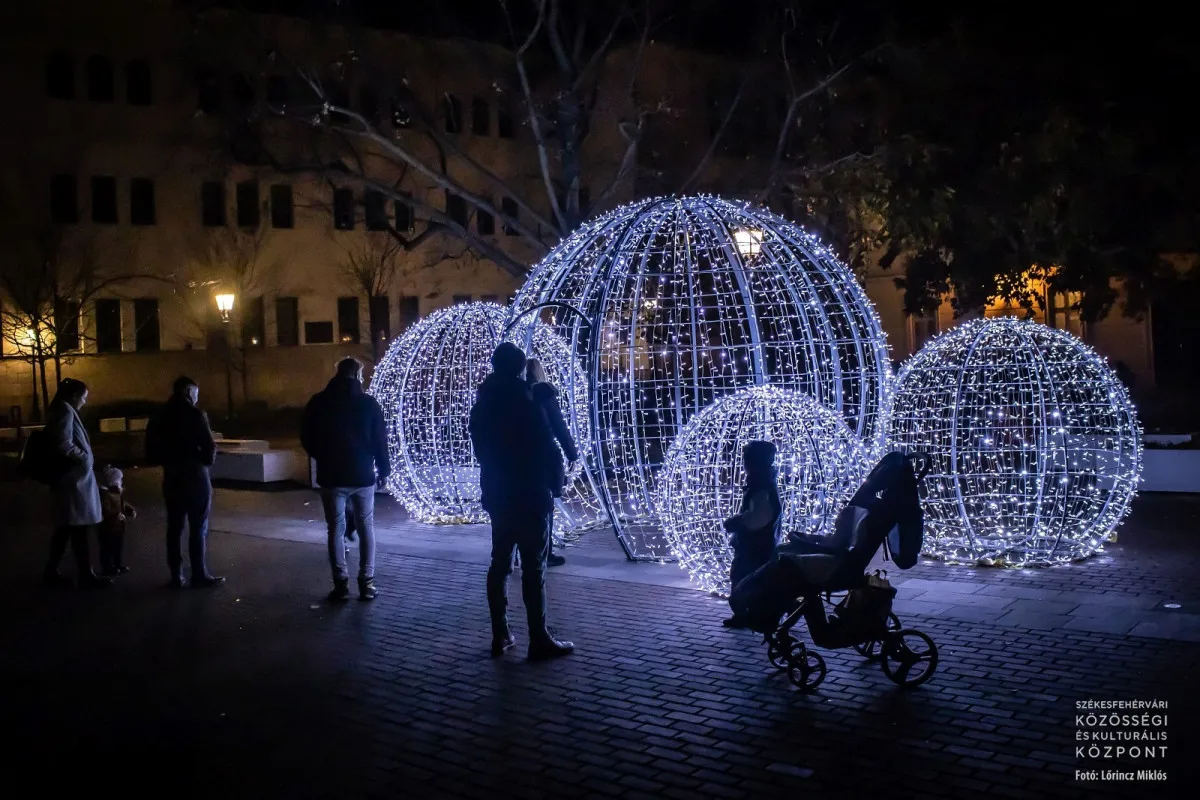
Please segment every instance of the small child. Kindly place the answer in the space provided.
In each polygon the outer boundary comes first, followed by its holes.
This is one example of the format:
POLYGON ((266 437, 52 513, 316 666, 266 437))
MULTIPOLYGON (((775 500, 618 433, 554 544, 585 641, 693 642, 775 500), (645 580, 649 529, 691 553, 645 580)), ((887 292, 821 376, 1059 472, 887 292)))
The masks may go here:
POLYGON ((124 500, 123 487, 123 473, 118 469, 110 465, 100 470, 99 479, 102 520, 98 528, 99 549, 102 572, 105 576, 121 575, 129 572, 129 568, 123 564, 123 544, 127 521, 136 518, 136 510, 124 500))
MULTIPOLYGON (((732 534, 730 543, 734 553, 730 576, 731 591, 743 580, 772 559, 775 554, 782 521, 782 504, 779 496, 775 466, 776 446, 768 441, 751 441, 743 449, 744 470, 746 479, 739 514, 725 521, 723 526, 726 531, 732 534)), ((743 628, 748 625, 736 614, 722 622, 727 628, 743 628)))

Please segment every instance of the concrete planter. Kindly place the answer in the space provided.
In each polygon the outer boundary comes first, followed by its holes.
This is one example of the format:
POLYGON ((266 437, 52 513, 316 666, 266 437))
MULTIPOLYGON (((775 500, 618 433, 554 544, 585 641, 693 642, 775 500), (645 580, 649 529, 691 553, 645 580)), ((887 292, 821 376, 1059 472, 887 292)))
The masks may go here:
POLYGON ((1139 491, 1154 492, 1200 493, 1200 449, 1144 449, 1143 454, 1143 467, 1139 491))

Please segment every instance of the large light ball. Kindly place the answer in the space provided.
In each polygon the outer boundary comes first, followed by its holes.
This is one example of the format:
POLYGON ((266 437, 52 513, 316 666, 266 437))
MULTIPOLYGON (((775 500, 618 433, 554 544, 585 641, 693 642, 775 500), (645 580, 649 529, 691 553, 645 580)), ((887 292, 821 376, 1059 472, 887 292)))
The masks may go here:
POLYGON ((886 340, 874 308, 850 270, 809 233, 764 209, 707 196, 642 200, 617 209, 585 224, 536 266, 513 304, 512 320, 540 310, 570 344, 586 370, 595 442, 588 473, 598 502, 590 511, 595 522, 614 525, 628 554, 637 559, 670 557, 652 504, 656 478, 671 442, 694 414, 737 389, 767 382, 805 392, 837 412, 867 448, 877 452, 882 443, 891 372, 886 340))
POLYGON ((1043 566, 1082 558, 1095 553, 1127 514, 1141 471, 1141 440, 1136 411, 1115 372, 1083 342, 1066 332, 1011 317, 967 321, 931 341, 906 363, 898 378, 890 427, 891 446, 909 452, 928 452, 933 466, 920 487, 926 527, 926 552, 954 563, 977 563, 1010 566, 1043 566))
POLYGON ((787 534, 825 535, 836 516, 857 489, 870 466, 866 450, 841 417, 805 394, 761 385, 728 396, 695 415, 671 445, 658 488, 658 504, 669 549, 699 588, 728 595, 732 552, 722 522, 738 512, 745 478, 741 450, 749 441, 764 440, 776 444, 780 494, 784 509, 783 532, 787 534))

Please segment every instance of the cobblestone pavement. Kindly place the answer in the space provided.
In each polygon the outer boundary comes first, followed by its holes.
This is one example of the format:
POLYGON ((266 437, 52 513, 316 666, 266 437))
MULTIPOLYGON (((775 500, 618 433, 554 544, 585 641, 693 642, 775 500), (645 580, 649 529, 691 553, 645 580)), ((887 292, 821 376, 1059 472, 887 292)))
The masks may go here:
MULTIPOLYGON (((148 505, 132 550, 133 573, 107 593, 43 592, 33 582, 45 544, 37 512, 9 486, 0 486, 6 514, 0 563, 1 633, 10 783, 34 780, 49 790, 78 786, 189 797, 581 797, 663 798, 856 797, 875 791, 894 797, 1028 797, 1183 796, 1195 773, 1199 644, 1174 638, 984 622, 938 613, 906 612, 903 621, 932 635, 942 651, 939 672, 929 684, 912 692, 898 691, 874 665, 847 651, 826 652, 830 676, 815 694, 803 695, 772 670, 755 635, 722 630, 723 604, 686 588, 552 571, 549 581, 552 623, 580 646, 576 655, 556 663, 530 664, 518 654, 489 660, 481 566, 467 559, 429 558, 386 544, 379 557, 380 599, 331 609, 320 601, 327 584, 323 547, 311 543, 218 532, 211 539, 213 565, 230 583, 210 591, 166 592, 155 510, 148 505), (1119 762, 1076 757, 1076 700, 1161 699, 1169 703, 1166 757, 1119 762), (1080 781, 1076 769, 1165 769, 1169 782, 1080 781)), ((1034 573, 990 572, 974 577, 933 565, 920 566, 910 588, 928 592, 965 580, 971 597, 1005 584, 1018 590, 1194 600, 1194 529, 1175 530, 1165 549, 1113 548, 1110 564, 1034 573)), ((1144 544, 1190 513, 1186 505, 1167 514, 1144 544)), ((244 493, 221 504, 270 505, 271 499, 244 493)))

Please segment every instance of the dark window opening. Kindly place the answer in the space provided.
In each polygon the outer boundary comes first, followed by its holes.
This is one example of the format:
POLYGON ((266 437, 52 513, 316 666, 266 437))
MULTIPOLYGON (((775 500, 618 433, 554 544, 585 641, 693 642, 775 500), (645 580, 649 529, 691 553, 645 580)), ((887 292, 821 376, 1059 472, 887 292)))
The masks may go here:
POLYGON ((480 235, 495 235, 495 218, 491 213, 482 209, 478 209, 476 218, 477 230, 480 235))
POLYGON ((277 346, 296 346, 300 343, 299 334, 298 298, 292 297, 278 297, 275 301, 277 341, 277 346))
POLYGON ((334 342, 333 329, 333 324, 330 320, 320 322, 304 322, 305 344, 331 344, 334 342))
POLYGON ((75 61, 71 56, 65 53, 59 52, 49 55, 46 66, 46 86, 48 95, 52 98, 66 100, 74 99, 75 93, 75 61))
POLYGON ((51 178, 50 194, 51 215, 53 222, 63 224, 73 224, 78 222, 79 218, 77 183, 75 176, 71 175, 56 175, 51 178))
POLYGON ((79 301, 59 299, 55 305, 54 322, 57 347, 59 352, 68 352, 80 350, 80 337, 79 326, 81 310, 79 301))
POLYGON ((135 350, 140 351, 159 351, 160 345, 159 300, 152 298, 134 299, 135 335, 135 350))
POLYGON ((200 68, 196 74, 197 104, 200 110, 206 114, 211 115, 219 113, 222 107, 222 93, 220 77, 215 70, 207 68, 200 68))
POLYGON ((288 184, 277 184, 271 186, 270 191, 271 215, 272 227, 279 229, 294 229, 294 214, 293 187, 288 184))
POLYGON ((153 180, 146 178, 132 178, 130 184, 130 222, 134 225, 148 226, 156 224, 156 214, 155 189, 153 180))
POLYGON ((443 110, 445 118, 445 132, 453 134, 457 134, 462 132, 463 125, 461 104, 457 97, 448 93, 444 95, 443 104, 443 110))
POLYGON ((419 320, 419 298, 415 296, 401 296, 398 301, 398 313, 400 330, 403 331, 419 320))
MULTIPOLYGON (((502 203, 502 210, 505 217, 510 219, 514 222, 519 222, 520 211, 516 200, 509 198, 503 198, 502 203)), ((518 232, 513 224, 506 222, 503 226, 503 230, 505 234, 510 236, 517 235, 518 232)))
POLYGON ((148 61, 137 59, 126 63, 126 100, 130 105, 147 106, 152 105, 152 78, 151 71, 148 61))
POLYGON ((342 188, 334 190, 334 227, 338 230, 353 230, 356 223, 353 190, 342 188))
POLYGON ((458 195, 453 194, 448 191, 446 193, 446 213, 454 222, 465 228, 468 223, 468 217, 467 204, 464 198, 458 195))
POLYGON ((244 181, 238 183, 236 187, 237 223, 239 227, 248 228, 257 228, 261 221, 261 212, 259 204, 259 188, 256 181, 244 181))
POLYGON ((476 97, 472 102, 472 132, 474 135, 487 136, 490 132, 490 107, 487 101, 476 97))
POLYGON ((208 181, 203 183, 201 189, 202 224, 207 227, 219 227, 226 225, 225 186, 219 182, 208 181))
POLYGON ((360 87, 359 94, 359 109, 361 114, 373 125, 379 124, 380 120, 380 107, 379 96, 376 90, 370 84, 364 84, 360 87))
POLYGON ((277 75, 272 75, 267 78, 266 92, 267 102, 274 106, 285 106, 291 101, 290 90, 287 80, 283 76, 277 75))
POLYGON ((364 194, 365 220, 367 229, 373 231, 388 231, 390 222, 387 210, 387 200, 384 194, 376 190, 366 190, 364 194))
POLYGON ((501 138, 511 139, 515 137, 515 122, 514 117, 511 111, 505 104, 501 103, 498 108, 497 113, 497 135, 501 138))
POLYGON ((403 233, 412 233, 415 226, 414 212, 413 207, 408 203, 399 199, 394 202, 395 220, 395 227, 398 232, 403 233))
POLYGON ((265 321, 264 300, 260 295, 244 301, 242 316, 242 347, 264 347, 265 335, 265 321))
POLYGON ((459 295, 457 294, 452 296, 452 301, 455 305, 459 304, 463 304, 471 302, 471 295, 459 295))
POLYGON ((479 299, 483 302, 499 303, 499 295, 489 294, 487 295, 482 295, 479 299))
POLYGON ((88 59, 87 68, 88 100, 95 102, 114 102, 114 68, 111 59, 98 55, 93 55, 88 59))
POLYGON ((257 97, 256 89, 251 79, 245 73, 235 73, 230 79, 230 95, 234 110, 245 112, 255 104, 257 97))
POLYGON ((95 302, 96 323, 96 340, 97 352, 101 353, 120 352, 122 348, 120 301, 115 299, 102 299, 95 302))
POLYGON ((387 341, 391 337, 390 320, 390 309, 389 298, 385 295, 379 295, 370 297, 369 306, 369 321, 370 337, 373 342, 387 341))
POLYGON ((116 224, 118 220, 117 197, 117 188, 115 176, 96 176, 91 178, 92 208, 92 221, 99 224, 116 224))
POLYGON ((360 343, 359 297, 339 297, 337 303, 338 332, 340 343, 360 343))

